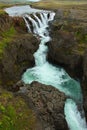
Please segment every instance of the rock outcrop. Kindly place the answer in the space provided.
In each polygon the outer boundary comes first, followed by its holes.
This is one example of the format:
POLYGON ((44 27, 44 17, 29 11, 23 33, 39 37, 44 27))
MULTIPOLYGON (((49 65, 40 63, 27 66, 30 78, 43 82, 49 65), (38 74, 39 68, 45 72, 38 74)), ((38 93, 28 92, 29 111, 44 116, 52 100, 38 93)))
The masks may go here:
POLYGON ((36 82, 31 83, 33 84, 27 85, 23 85, 25 86, 24 88, 21 84, 20 92, 25 94, 29 98, 28 101, 29 102, 30 100, 33 104, 34 110, 36 111, 37 115, 40 119, 42 123, 43 129, 44 130, 68 130, 67 124, 64 117, 64 106, 66 98, 65 94, 64 94, 61 92, 60 92, 55 88, 51 86, 44 85, 40 83, 36 82))
POLYGON ((86 115, 85 113, 86 117, 87 120, 87 48, 84 55, 84 56, 83 60, 84 58, 83 63, 83 76, 82 85, 83 95, 84 95, 83 97, 84 101, 83 99, 84 103, 84 107, 86 115))
POLYGON ((0 120, 1 124, 0 125, 0 129, 4 130, 7 129, 26 130, 24 129, 29 130, 43 130, 41 124, 40 120, 38 118, 35 113, 36 112, 32 110, 26 100, 24 100, 24 97, 20 95, 17 95, 11 92, 6 91, 8 90, 1 89, 1 85, 0 88, 0 118, 1 116, 0 120))
POLYGON ((33 34, 28 34, 26 28, 26 26, 24 24, 24 20, 21 18, 16 17, 12 18, 10 17, 6 14, 5 14, 0 17, 0 39, 1 37, 0 44, 0 84, 1 84, 6 87, 9 86, 9 88, 15 83, 21 79, 21 76, 25 70, 29 67, 35 66, 34 65, 34 59, 33 55, 36 50, 38 49, 39 41, 33 34))
POLYGON ((54 21, 51 25, 51 30, 50 35, 51 33, 52 40, 48 45, 49 49, 48 56, 48 60, 53 63, 63 66, 71 76, 77 77, 81 79, 82 78, 83 68, 83 59, 85 51, 86 46, 87 48, 86 42, 87 44, 87 28, 87 24, 85 22, 87 19, 81 16, 84 12, 79 16, 78 15, 78 11, 77 11, 73 9, 72 10, 68 10, 66 11, 62 10, 58 10, 54 21))
POLYGON ((18 36, 10 43, 8 45, 5 49, 2 60, 1 61, 1 70, 2 80, 3 84, 5 81, 6 85, 13 85, 11 84, 18 82, 16 81, 20 80, 21 76, 25 70, 29 67, 35 66, 34 65, 34 59, 33 55, 36 50, 37 50, 39 42, 38 41, 33 35, 29 34, 25 34, 21 35, 20 33, 20 36, 18 36))
POLYGON ((75 38, 72 32, 67 32, 62 30, 58 30, 54 32, 52 32, 52 40, 50 44, 49 42, 49 52, 48 56, 49 60, 48 58, 49 61, 59 65, 63 65, 61 66, 65 67, 66 70, 72 74, 73 74, 73 71, 75 76, 76 74, 78 78, 80 76, 82 72, 81 67, 82 69, 82 57, 79 53, 75 53, 76 48, 77 50, 77 44, 79 43, 77 43, 75 38))

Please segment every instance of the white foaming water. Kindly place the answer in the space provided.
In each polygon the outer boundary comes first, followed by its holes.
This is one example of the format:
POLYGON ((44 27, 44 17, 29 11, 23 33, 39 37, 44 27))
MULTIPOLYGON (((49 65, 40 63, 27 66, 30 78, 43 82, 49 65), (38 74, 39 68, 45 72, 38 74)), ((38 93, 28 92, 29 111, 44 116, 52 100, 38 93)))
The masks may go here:
POLYGON ((87 126, 86 123, 85 118, 81 116, 81 114, 78 110, 76 103, 71 99, 67 99, 67 100, 65 104, 65 109, 64 107, 65 115, 67 117, 65 117, 67 121, 68 125, 70 129, 71 130, 87 130, 87 126))
MULTIPOLYGON (((28 11, 26 6, 26 11, 24 6, 24 8, 19 7, 21 8, 20 9, 14 8, 13 7, 9 9, 6 9, 6 12, 8 12, 10 16, 18 16, 22 15, 23 17, 29 32, 33 32, 33 33, 40 36, 41 44, 40 42, 39 49, 34 53, 35 61, 35 67, 31 68, 32 69, 27 69, 25 73, 23 74, 22 79, 26 84, 29 84, 33 82, 33 81, 37 81, 44 84, 49 85, 51 85, 57 88, 61 91, 65 93, 67 95, 71 97, 76 101, 78 102, 82 102, 82 94, 79 82, 76 81, 69 77, 69 76, 62 68, 54 66, 48 63, 46 59, 48 48, 46 45, 47 42, 51 40, 49 36, 49 33, 47 29, 48 25, 48 22, 53 20, 55 15, 55 13, 49 11, 45 11, 45 12, 40 10, 36 10, 36 13, 34 8, 34 10, 31 10, 30 6, 29 8, 28 6, 28 10, 30 8, 28 11), (26 12, 33 13, 34 19, 32 17, 27 14, 25 14, 26 12), (30 24, 29 26, 29 21, 31 22, 33 27, 33 31, 32 30, 30 24), (40 15, 40 19, 36 14, 38 11, 40 15), (14 10, 18 9, 17 10, 17 11, 14 10)), ((78 110, 76 105, 74 101, 70 99, 68 99, 65 104, 65 109, 64 107, 66 118, 66 120, 70 129, 71 130, 87 130, 85 119, 86 118, 82 118, 79 111, 78 110)))
POLYGON ((24 74, 22 78, 23 81, 27 84, 29 84, 33 82, 33 81, 37 81, 47 85, 51 85, 55 87, 66 94, 67 95, 75 99, 76 100, 81 101, 82 99, 81 91, 79 83, 69 77, 69 76, 62 68, 56 67, 52 65, 47 62, 45 62, 44 65, 36 66, 31 69, 28 69, 24 74))
POLYGON ((33 27, 34 32, 32 33, 38 34, 38 25, 36 21, 28 15, 25 15, 26 19, 27 17, 29 21, 30 19, 31 23, 32 21, 33 27))
MULTIPOLYGON (((22 78, 22 79, 24 82, 29 84, 34 81, 37 81, 47 85, 51 85, 57 88, 61 91, 65 93, 67 95, 75 99, 75 100, 82 101, 82 97, 80 85, 78 82, 69 77, 69 76, 62 68, 56 67, 47 62, 46 58, 47 56, 48 48, 45 44, 52 39, 49 36, 48 29, 47 31, 48 23, 48 22, 53 20, 55 13, 52 12, 48 13, 47 12, 45 13, 43 12, 42 14, 41 12, 39 17, 35 14, 32 15, 35 16, 36 20, 32 18, 28 15, 25 15, 24 17, 31 21, 33 26, 33 32, 41 37, 41 42, 39 46, 39 49, 34 53, 35 63, 36 66, 31 69, 27 69, 27 70, 24 74, 22 78), (40 20, 37 20, 38 19, 40 20)), ((27 27, 27 24, 26 25, 27 27)))
POLYGON ((40 27, 43 25, 41 21, 36 14, 33 14, 34 16, 37 20, 39 24, 39 28, 40 27))
POLYGON ((31 29, 29 24, 25 17, 23 17, 24 20, 28 29, 28 32, 31 32, 31 29))

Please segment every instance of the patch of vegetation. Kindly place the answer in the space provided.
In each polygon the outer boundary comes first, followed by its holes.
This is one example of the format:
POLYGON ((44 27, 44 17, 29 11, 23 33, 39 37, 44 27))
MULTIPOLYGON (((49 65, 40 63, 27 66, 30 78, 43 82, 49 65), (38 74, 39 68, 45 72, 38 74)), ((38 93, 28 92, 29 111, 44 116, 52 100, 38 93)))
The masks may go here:
POLYGON ((4 10, 0 9, 0 15, 6 14, 6 12, 4 10))
POLYGON ((28 107, 22 98, 17 96, 18 97, 14 97, 12 94, 12 93, 6 91, 2 91, 4 92, 0 95, 0 130, 34 130, 35 128, 35 123, 36 121, 35 116, 32 110, 28 108, 28 107))
POLYGON ((76 37, 80 44, 87 43, 87 34, 84 34, 83 30, 82 32, 82 28, 81 30, 76 32, 75 35, 76 33, 76 37))
POLYGON ((81 55, 83 55, 85 51, 85 50, 87 47, 87 33, 85 28, 86 27, 81 25, 81 27, 79 23, 77 25, 77 21, 76 23, 74 22, 64 21, 64 25, 62 26, 61 30, 65 31, 66 33, 69 32, 67 33, 72 32, 73 32, 74 38, 75 38, 77 43, 73 49, 72 47, 72 50, 66 52, 66 54, 77 53, 81 55))
POLYGON ((14 27, 13 26, 11 27, 5 31, 3 32, 1 32, 0 36, 1 35, 0 48, 0 58, 2 58, 2 55, 5 47, 7 47, 7 44, 12 41, 13 37, 16 33, 16 31, 14 27))
POLYGON ((72 8, 72 7, 84 9, 84 8, 87 9, 87 1, 86 0, 80 1, 64 0, 45 0, 47 1, 43 0, 41 1, 36 3, 32 3, 33 7, 39 8, 50 9, 57 9, 62 7, 63 8, 72 8), (78 6, 79 4, 79 8, 78 6))
POLYGON ((10 7, 11 5, 12 4, 8 4, 0 3, 0 15, 5 14, 7 13, 4 11, 4 8, 10 7))

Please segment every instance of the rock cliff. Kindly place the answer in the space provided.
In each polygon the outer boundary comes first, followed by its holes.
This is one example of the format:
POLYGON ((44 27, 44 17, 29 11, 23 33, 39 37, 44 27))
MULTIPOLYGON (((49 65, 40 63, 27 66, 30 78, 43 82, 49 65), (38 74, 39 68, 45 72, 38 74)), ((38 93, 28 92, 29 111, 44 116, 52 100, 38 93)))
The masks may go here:
POLYGON ((48 59, 51 63, 59 65, 65 68, 65 69, 70 75, 72 77, 76 79, 80 79, 81 83, 81 85, 83 93, 84 104, 86 115, 87 115, 87 79, 87 52, 87 25, 86 20, 87 22, 87 17, 84 17, 87 15, 86 12, 86 11, 72 9, 70 10, 65 11, 63 10, 58 10, 56 14, 54 22, 51 25, 51 30, 50 32, 52 39, 50 43, 48 43, 49 50, 48 55, 48 59))
POLYGON ((19 80, 21 79, 21 76, 25 70, 29 67, 35 66, 34 65, 34 59, 33 55, 34 53, 37 49, 39 44, 39 40, 34 36, 32 34, 28 34, 27 31, 26 26, 24 26, 24 22, 22 18, 12 18, 5 14, 3 17, 0 17, 0 31, 1 35, 0 52, 0 78, 1 84, 3 84, 5 86, 11 86, 19 80))

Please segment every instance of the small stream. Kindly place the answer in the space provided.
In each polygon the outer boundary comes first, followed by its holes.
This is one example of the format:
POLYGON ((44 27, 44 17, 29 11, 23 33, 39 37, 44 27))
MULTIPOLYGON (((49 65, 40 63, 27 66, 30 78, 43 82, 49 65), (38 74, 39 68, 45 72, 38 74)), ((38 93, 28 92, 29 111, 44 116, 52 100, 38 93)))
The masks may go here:
POLYGON ((65 94, 70 98, 66 100, 64 109, 65 117, 66 120, 70 129, 71 130, 87 130, 87 127, 82 106, 83 99, 81 90, 80 83, 70 77, 62 67, 56 66, 53 65, 48 62, 46 57, 47 57, 48 48, 46 44, 47 42, 51 40, 48 29, 49 25, 49 22, 52 22, 53 18, 54 20, 55 13, 51 11, 39 10, 33 9, 27 6, 22 6, 18 7, 14 7, 5 9, 7 13, 11 16, 22 16, 24 20, 29 32, 33 33, 36 37, 39 36, 40 40, 41 41, 38 49, 34 54, 35 62, 35 66, 32 68, 27 69, 25 73, 22 76, 22 80, 23 80, 25 84, 29 84, 33 82, 33 81, 37 81, 44 84, 49 85, 51 85, 55 87, 60 91, 65 93, 65 94), (77 104, 79 104, 81 108, 81 111, 78 110, 77 104), (26 14, 26 8, 30 9, 29 13, 28 11, 26 14), (30 22, 32 23, 33 29, 32 31, 31 28, 30 22), (29 14, 30 11, 33 17, 32 18, 29 14), (37 12, 39 13, 39 17, 38 18, 37 12), (19 9, 17 12, 17 8, 19 9), (18 11, 21 10, 23 11, 18 11), (25 11, 24 9, 25 7, 25 11), (12 9, 13 8, 15 9, 12 9))

